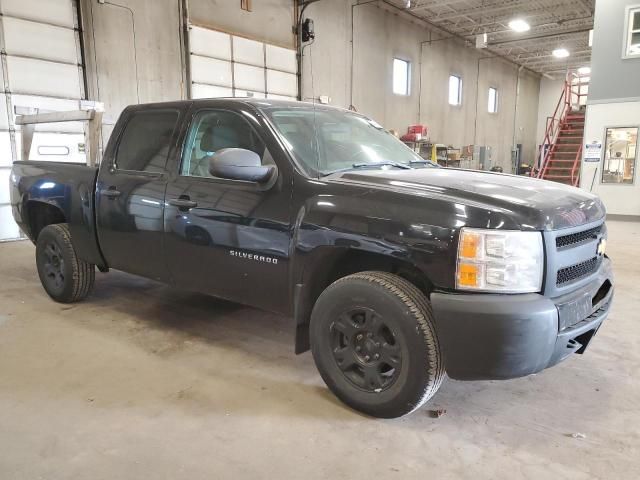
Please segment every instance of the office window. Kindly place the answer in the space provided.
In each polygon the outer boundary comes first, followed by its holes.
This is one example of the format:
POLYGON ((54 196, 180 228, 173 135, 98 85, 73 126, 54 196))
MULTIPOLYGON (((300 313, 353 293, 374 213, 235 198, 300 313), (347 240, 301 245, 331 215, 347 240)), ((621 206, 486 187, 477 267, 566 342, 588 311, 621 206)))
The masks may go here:
POLYGON ((498 91, 496 88, 490 87, 488 93, 488 112, 491 113, 497 113, 498 109, 498 91))
POLYGON ((626 36, 625 49, 623 53, 623 58, 631 58, 640 57, 640 5, 626 8, 626 12, 627 14, 625 22, 625 28, 626 36))
POLYGON ((171 144, 172 135, 177 123, 179 114, 175 111, 160 110, 134 113, 126 125, 116 152, 115 167, 120 170, 139 171, 154 173, 163 173, 171 144))
POLYGON ((462 101, 462 78, 458 76, 454 75, 450 75, 449 80, 449 105, 461 105, 462 101))
POLYGON ((409 95, 410 69, 410 62, 395 58, 393 62, 393 93, 399 95, 409 95))
POLYGON ((602 173, 602 183, 625 184, 631 184, 634 182, 636 158, 637 154, 638 127, 624 127, 620 128, 606 128, 604 159, 602 173))

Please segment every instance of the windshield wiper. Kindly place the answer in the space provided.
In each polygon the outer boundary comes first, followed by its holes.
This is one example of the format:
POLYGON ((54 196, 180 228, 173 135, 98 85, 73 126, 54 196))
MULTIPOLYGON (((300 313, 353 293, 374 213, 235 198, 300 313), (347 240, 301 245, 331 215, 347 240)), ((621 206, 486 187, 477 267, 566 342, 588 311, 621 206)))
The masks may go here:
POLYGON ((409 162, 409 165, 424 165, 434 167, 439 166, 433 162, 429 160, 413 160, 409 162))
POLYGON ((352 165, 352 168, 355 169, 370 167, 385 166, 393 166, 398 168, 407 169, 411 169, 410 165, 405 164, 397 162, 389 161, 379 161, 381 162, 364 163, 366 162, 360 163, 356 163, 352 165))
POLYGON ((343 168, 331 171, 323 174, 323 176, 331 175, 337 173, 345 172, 358 169, 370 168, 373 167, 373 168, 383 166, 391 166, 403 169, 412 169, 411 165, 398 162, 388 161, 380 161, 382 162, 362 163, 355 163, 350 167, 343 168))

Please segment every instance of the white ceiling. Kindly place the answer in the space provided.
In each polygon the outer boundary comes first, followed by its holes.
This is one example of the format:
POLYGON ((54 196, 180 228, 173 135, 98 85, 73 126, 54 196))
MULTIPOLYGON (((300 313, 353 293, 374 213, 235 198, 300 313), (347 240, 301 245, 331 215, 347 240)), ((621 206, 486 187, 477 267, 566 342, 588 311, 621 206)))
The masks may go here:
POLYGON ((441 28, 444 32, 462 37, 475 45, 475 36, 487 32, 489 53, 502 55, 516 63, 542 74, 550 74, 562 72, 569 68, 577 68, 589 64, 591 51, 588 45, 589 31, 593 26, 594 0, 412 0, 410 9, 406 9, 407 0, 384 0, 388 3, 441 28), (530 24, 531 28, 528 32, 516 33, 509 29, 508 22, 515 18, 522 18, 530 24), (551 52, 560 46, 570 51, 569 58, 559 59, 554 57, 551 52))

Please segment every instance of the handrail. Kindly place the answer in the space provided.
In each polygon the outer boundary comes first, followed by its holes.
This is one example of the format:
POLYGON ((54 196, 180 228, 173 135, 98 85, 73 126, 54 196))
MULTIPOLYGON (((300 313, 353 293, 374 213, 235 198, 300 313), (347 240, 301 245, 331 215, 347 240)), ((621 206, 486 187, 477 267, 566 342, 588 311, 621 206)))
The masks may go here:
MULTIPOLYGON (((585 76, 569 71, 566 76, 561 94, 552 117, 547 117, 547 121, 545 135, 537 156, 535 168, 532 169, 530 175, 539 178, 544 178, 548 168, 550 158, 553 150, 556 144, 559 133, 573 102, 573 96, 577 97, 577 102, 579 105, 581 97, 586 96, 588 93, 582 93, 581 87, 587 84, 580 81, 585 76), (573 81, 576 77, 579 81, 574 84, 573 81), (577 92, 573 89, 577 86, 577 92)), ((572 181, 573 179, 573 169, 572 171, 572 181)))
POLYGON ((581 144, 577 152, 576 157, 574 161, 573 167, 571 171, 571 177, 572 185, 577 187, 579 179, 576 175, 576 171, 580 165, 582 154, 582 144, 581 144))
POLYGON ((538 170, 536 176, 538 178, 543 178, 548 166, 548 160, 552 152, 553 147, 556 141, 560 128, 561 121, 564 117, 567 106, 570 102, 568 75, 564 83, 561 95, 554 111, 553 116, 547 118, 547 126, 542 144, 539 153, 537 162, 538 170))

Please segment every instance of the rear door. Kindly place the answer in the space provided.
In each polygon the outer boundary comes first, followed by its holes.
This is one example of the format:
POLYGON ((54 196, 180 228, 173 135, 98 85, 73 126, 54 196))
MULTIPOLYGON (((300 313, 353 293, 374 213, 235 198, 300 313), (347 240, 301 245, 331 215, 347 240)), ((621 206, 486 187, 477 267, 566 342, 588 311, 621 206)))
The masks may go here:
POLYGON ((162 249, 163 237, 164 195, 168 177, 165 168, 168 158, 177 155, 180 120, 189 106, 185 104, 155 106, 135 107, 126 110, 119 122, 124 128, 116 128, 110 141, 98 175, 96 209, 99 243, 106 261, 110 267, 161 281, 169 280, 162 249))
POLYGON ((165 225, 165 251, 169 269, 176 286, 213 295, 275 311, 284 311, 288 304, 288 282, 289 250, 291 238, 290 214, 291 180, 290 165, 279 157, 283 153, 264 132, 251 112, 212 107, 193 109, 191 125, 187 134, 182 158, 171 168, 171 177, 166 190, 165 225), (213 177, 209 172, 209 159, 214 152, 224 148, 242 148, 254 151, 261 157, 263 164, 275 164, 278 168, 277 180, 267 187, 248 182, 213 177))

